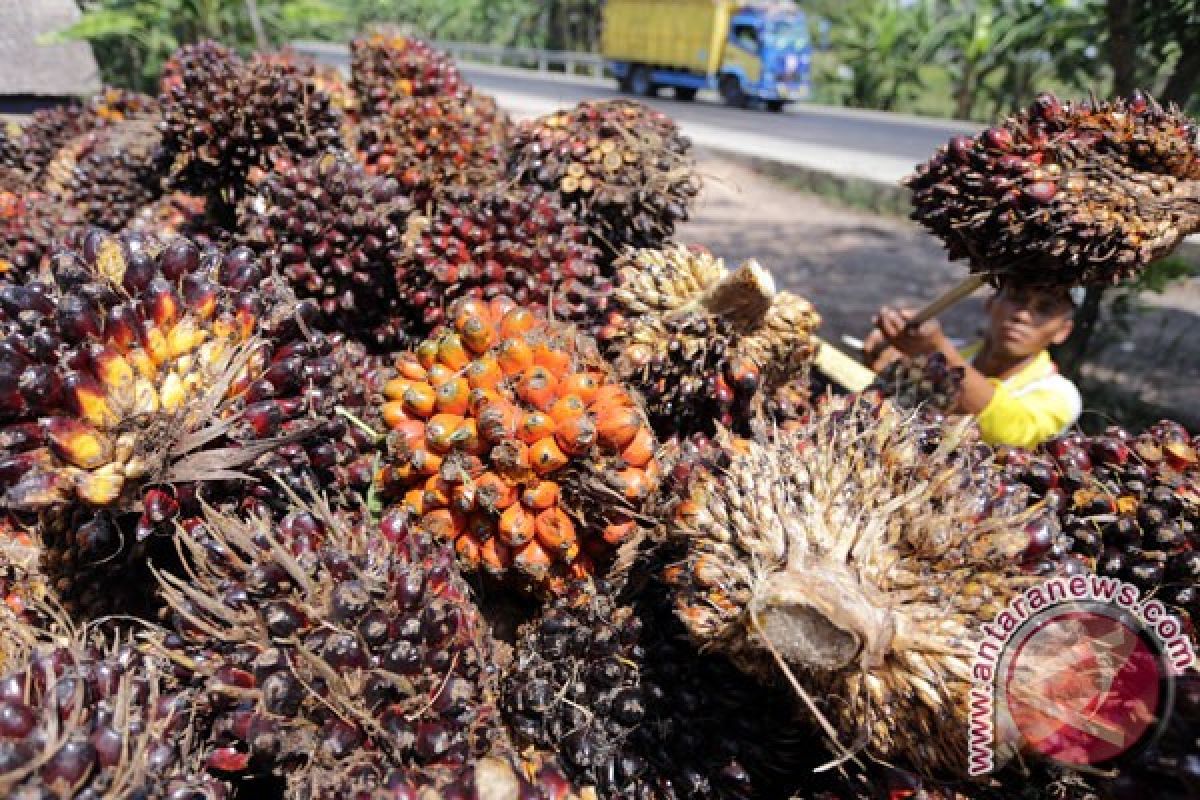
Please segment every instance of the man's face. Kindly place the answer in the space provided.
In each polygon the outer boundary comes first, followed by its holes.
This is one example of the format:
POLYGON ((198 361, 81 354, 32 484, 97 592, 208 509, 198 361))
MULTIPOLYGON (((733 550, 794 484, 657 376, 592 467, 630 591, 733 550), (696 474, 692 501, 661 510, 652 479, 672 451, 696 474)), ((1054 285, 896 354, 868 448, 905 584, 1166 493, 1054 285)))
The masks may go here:
POLYGON ((1073 307, 1065 292, 1007 287, 989 299, 987 307, 990 322, 988 334, 992 346, 1009 358, 1025 358, 1035 354, 1048 346, 1063 343, 1072 330, 1073 307))

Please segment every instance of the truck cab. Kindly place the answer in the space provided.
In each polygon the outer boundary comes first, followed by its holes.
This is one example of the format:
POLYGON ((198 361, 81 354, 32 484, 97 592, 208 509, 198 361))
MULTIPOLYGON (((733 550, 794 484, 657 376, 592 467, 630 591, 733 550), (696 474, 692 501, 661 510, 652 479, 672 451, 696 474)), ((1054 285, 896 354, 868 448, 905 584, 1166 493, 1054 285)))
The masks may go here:
POLYGON ((798 10, 776 11, 755 7, 742 7, 730 15, 728 35, 716 85, 724 100, 731 105, 743 105, 750 99, 763 100, 770 108, 781 107, 789 101, 807 98, 811 89, 809 78, 811 51, 804 13, 798 10))

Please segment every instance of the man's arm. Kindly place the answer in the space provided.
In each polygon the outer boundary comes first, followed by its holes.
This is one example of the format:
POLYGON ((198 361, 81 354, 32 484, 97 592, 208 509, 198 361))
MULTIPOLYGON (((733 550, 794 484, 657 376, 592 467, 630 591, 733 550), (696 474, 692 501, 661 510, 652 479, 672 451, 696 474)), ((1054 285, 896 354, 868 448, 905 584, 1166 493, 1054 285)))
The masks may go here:
POLYGON ((956 410, 961 413, 976 415, 988 407, 997 389, 986 377, 963 358, 945 335, 936 319, 926 321, 911 331, 908 327, 909 320, 915 315, 913 311, 892 309, 884 306, 875 320, 875 324, 891 347, 908 356, 938 352, 943 353, 950 368, 963 368, 964 376, 962 391, 956 410))

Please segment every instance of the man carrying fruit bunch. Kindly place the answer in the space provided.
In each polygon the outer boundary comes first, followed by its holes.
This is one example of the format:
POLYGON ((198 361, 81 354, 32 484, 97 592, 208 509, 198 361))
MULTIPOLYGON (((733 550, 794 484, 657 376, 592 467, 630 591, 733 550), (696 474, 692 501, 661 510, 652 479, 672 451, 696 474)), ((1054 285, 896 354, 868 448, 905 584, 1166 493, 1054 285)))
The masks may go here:
POLYGON ((1076 290, 1027 288, 1008 285, 987 300, 988 326, 982 341, 960 352, 953 346, 935 319, 909 328, 914 311, 883 306, 874 319, 875 329, 866 339, 864 349, 868 364, 877 372, 898 358, 937 353, 943 354, 949 366, 963 369, 964 377, 955 412, 975 415, 984 440, 990 444, 1033 447, 1064 432, 1079 418, 1082 402, 1076 386, 1060 373, 1046 348, 1064 343, 1072 330, 1076 290))

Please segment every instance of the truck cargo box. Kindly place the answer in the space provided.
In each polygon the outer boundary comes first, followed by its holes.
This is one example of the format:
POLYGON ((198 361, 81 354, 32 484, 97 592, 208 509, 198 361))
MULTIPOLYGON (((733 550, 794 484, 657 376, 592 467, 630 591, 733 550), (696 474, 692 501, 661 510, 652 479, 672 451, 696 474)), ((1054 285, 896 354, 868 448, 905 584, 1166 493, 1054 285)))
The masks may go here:
POLYGON ((640 63, 688 70, 704 74, 714 74, 719 68, 730 15, 737 5, 727 0, 608 0, 604 12, 601 46, 603 55, 610 60, 640 63))

